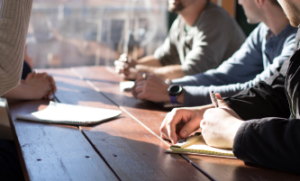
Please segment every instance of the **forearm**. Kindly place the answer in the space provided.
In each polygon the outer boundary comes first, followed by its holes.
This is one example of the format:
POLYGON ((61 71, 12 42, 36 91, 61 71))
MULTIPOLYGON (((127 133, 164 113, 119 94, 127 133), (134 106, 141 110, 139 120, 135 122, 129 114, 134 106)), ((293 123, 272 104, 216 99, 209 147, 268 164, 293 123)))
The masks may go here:
POLYGON ((2 97, 9 99, 25 100, 29 100, 32 99, 32 94, 31 96, 32 91, 30 91, 28 86, 22 83, 21 83, 3 95, 2 97))
POLYGON ((139 73, 140 72, 152 73, 162 78, 163 79, 173 79, 177 78, 182 77, 185 75, 182 70, 181 67, 181 65, 173 65, 162 67, 156 68, 158 67, 151 67, 139 65, 136 67, 139 73))
POLYGON ((0 62, 0 68, 1 66, 0 75, 1 85, 0 91, 0 95, 2 95, 9 90, 18 85, 21 77, 22 62, 24 54, 25 43, 28 27, 32 4, 32 0, 2 0, 1 6, 0 21, 0 55, 1 53, 0 62))
POLYGON ((253 86, 254 86, 255 81, 251 79, 251 81, 241 84, 239 84, 241 83, 218 86, 184 86, 185 93, 184 96, 184 106, 194 106, 203 105, 207 104, 211 102, 209 94, 212 90, 216 93, 220 93, 222 97, 227 97, 232 96, 244 90, 253 86))
MULTIPOLYGON (((241 118, 245 120, 261 118, 266 117, 278 117, 289 118, 290 114, 289 104, 285 95, 284 85, 276 84, 272 86, 268 85, 264 82, 260 82, 260 83, 253 87, 247 89, 234 96, 224 99, 227 103, 241 118)), ((284 80, 284 77, 280 77, 283 79, 284 80)))
POLYGON ((183 101, 180 103, 183 103, 185 107, 186 106, 198 106, 205 105, 211 103, 210 94, 211 91, 214 91, 215 93, 219 93, 223 96, 221 97, 226 97, 231 96, 239 92, 239 89, 235 89, 237 88, 233 85, 232 86, 228 85, 229 86, 208 86, 210 87, 204 86, 184 86, 184 92, 182 97, 183 101))
POLYGON ((157 67, 161 67, 162 65, 159 60, 157 60, 154 56, 150 55, 152 56, 147 56, 142 58, 137 61, 137 64, 140 65, 146 66, 157 67))
POLYGON ((247 121, 241 125, 235 137, 234 141, 234 145, 233 149, 235 156, 245 162, 265 167, 287 171, 292 172, 296 174, 300 174, 299 165, 300 167, 300 155, 299 157, 300 147, 299 145, 300 135, 299 131, 300 127, 299 120, 295 119, 271 118, 265 118, 263 119, 259 119, 247 121))

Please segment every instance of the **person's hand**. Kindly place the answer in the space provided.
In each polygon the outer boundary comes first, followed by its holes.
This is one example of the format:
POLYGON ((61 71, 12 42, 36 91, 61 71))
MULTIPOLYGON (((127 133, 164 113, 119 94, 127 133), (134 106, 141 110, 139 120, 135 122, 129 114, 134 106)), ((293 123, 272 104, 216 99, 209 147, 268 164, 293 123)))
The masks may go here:
POLYGON ((49 99, 56 91, 56 86, 53 77, 48 75, 47 73, 37 73, 33 72, 29 74, 28 74, 27 78, 23 81, 22 80, 22 84, 26 85, 28 89, 26 89, 26 90, 30 96, 31 99, 40 99, 44 98, 45 99, 49 99))
POLYGON ((115 69, 117 73, 122 75, 124 78, 133 80, 136 79, 138 72, 135 68, 137 62, 130 57, 126 54, 122 54, 119 59, 114 62, 115 66, 115 69))
POLYGON ((174 109, 169 113, 168 113, 166 117, 162 123, 160 129, 162 139, 166 139, 170 140, 174 145, 180 139, 185 138, 190 135, 193 131, 197 130, 200 126, 200 122, 203 118, 203 115, 206 110, 213 107, 212 105, 205 105, 207 106, 203 106, 195 108, 178 108, 174 109))
POLYGON ((143 100, 147 100, 155 102, 170 102, 170 98, 169 96, 168 89, 169 85, 165 83, 165 81, 157 76, 153 74, 147 73, 139 73, 136 80, 135 84, 132 90, 132 94, 137 98, 143 100))
POLYGON ((237 132, 240 126, 244 121, 230 108, 222 98, 220 94, 216 94, 216 95, 218 102, 219 108, 208 109, 204 114, 203 119, 200 124, 200 126, 202 129, 202 134, 205 141, 209 146, 221 148, 233 148, 234 139, 237 132))

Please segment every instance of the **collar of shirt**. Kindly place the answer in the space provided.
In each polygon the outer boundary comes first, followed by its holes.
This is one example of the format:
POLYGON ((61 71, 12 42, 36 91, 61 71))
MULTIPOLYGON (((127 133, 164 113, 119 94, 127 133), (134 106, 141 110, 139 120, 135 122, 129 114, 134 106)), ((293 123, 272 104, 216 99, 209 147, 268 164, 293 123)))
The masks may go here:
POLYGON ((293 27, 288 23, 286 27, 276 36, 274 34, 269 28, 270 27, 265 26, 267 27, 266 40, 269 41, 269 40, 274 41, 278 41, 276 40, 283 38, 281 37, 286 37, 286 34, 290 33, 290 31, 291 31, 295 28, 293 27))

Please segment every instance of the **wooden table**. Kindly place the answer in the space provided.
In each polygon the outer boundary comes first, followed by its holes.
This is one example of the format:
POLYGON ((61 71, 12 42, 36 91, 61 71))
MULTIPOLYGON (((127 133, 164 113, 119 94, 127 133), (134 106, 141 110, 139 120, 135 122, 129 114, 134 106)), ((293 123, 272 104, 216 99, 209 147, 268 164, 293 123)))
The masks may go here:
POLYGON ((49 69, 45 70, 54 77, 58 88, 56 95, 58 102, 119 110, 123 112, 119 118, 90 127, 79 127, 34 123, 15 119, 13 115, 17 113, 26 113, 44 109, 50 101, 28 101, 13 103, 9 105, 12 116, 12 126, 24 173, 26 180, 173 180, 223 180, 227 181, 238 180, 299 180, 300 176, 264 168, 246 166, 241 160, 200 156, 169 154, 164 152, 170 145, 159 137, 159 128, 168 111, 160 109, 155 103, 143 102, 132 97, 131 93, 119 91, 119 83, 122 79, 114 73, 110 67, 98 67, 84 67, 65 69, 49 69))

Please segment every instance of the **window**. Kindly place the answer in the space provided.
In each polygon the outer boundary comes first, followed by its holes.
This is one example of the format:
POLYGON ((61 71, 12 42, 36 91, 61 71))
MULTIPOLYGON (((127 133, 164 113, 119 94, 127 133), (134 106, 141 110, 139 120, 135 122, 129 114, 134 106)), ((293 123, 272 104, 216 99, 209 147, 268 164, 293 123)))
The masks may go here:
POLYGON ((158 46, 162 44, 167 34, 167 1, 163 0, 63 0, 34 0, 27 40, 29 57, 30 55, 33 59, 34 68, 48 68, 77 66, 96 65, 112 65, 114 60, 118 58, 121 53, 128 52, 132 57, 136 58, 146 55, 152 54, 158 46))

